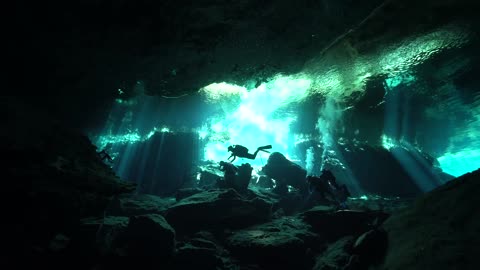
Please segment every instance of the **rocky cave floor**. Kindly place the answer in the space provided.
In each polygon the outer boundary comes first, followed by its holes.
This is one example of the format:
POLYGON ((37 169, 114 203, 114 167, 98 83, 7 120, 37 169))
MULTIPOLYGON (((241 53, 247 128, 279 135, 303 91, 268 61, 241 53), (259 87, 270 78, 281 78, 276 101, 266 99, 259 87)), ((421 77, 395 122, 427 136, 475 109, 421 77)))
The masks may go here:
POLYGON ((301 209, 302 200, 294 193, 281 197, 263 188, 252 187, 242 195, 232 189, 184 189, 179 191, 176 197, 162 198, 157 196, 134 193, 135 186, 117 178, 111 169, 98 158, 95 148, 86 137, 73 132, 57 130, 53 133, 45 133, 27 144, 17 143, 2 147, 7 156, 3 193, 7 229, 5 243, 8 249, 5 257, 20 268, 24 264, 50 268, 101 269, 135 268, 144 269, 415 269, 475 269, 480 245, 480 214, 479 210, 480 170, 459 177, 415 200, 374 198, 369 200, 348 200, 349 210, 337 210, 332 206, 320 204, 312 208, 301 209))

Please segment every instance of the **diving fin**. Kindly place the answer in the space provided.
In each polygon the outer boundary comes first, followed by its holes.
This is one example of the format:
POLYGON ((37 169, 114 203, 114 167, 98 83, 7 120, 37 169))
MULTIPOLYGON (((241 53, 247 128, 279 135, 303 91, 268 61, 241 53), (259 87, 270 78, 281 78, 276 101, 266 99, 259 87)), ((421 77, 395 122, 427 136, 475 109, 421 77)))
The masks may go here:
MULTIPOLYGON (((268 145, 264 146, 258 147, 258 150, 272 149, 272 145, 268 145)), ((266 150, 265 152, 267 152, 266 150)))

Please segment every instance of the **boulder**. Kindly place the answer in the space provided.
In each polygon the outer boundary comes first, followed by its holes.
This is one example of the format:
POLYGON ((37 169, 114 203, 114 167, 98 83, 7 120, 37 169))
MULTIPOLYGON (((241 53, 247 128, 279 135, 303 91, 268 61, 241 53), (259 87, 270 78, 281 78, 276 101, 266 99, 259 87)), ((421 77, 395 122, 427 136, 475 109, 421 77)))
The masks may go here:
POLYGON ((82 220, 81 230, 82 232, 81 237, 85 244, 86 240, 90 241, 99 253, 105 255, 121 255, 122 253, 120 240, 126 232, 129 221, 129 217, 117 216, 107 216, 103 218, 89 218, 82 220))
POLYGON ((243 193, 247 190, 249 184, 250 184, 252 176, 252 172, 253 168, 249 163, 245 163, 240 166, 238 166, 238 170, 237 174, 235 178, 235 183, 233 188, 238 191, 238 192, 243 193))
POLYGON ((394 214, 382 225, 388 235, 388 248, 383 267, 390 270, 409 269, 478 269, 478 254, 480 254, 480 212, 477 207, 480 203, 480 169, 449 182, 417 199, 413 205, 403 211, 394 214))
MULTIPOLYGON (((85 218, 81 220, 79 228, 72 239, 72 243, 70 247, 70 252, 77 255, 73 255, 73 258, 79 254, 80 254, 91 259, 91 262, 95 261, 99 261, 100 258, 111 257, 117 258, 124 255, 125 253, 122 247, 122 239, 127 229, 129 221, 129 217, 113 216, 106 216, 102 218, 96 217, 85 218)), ((85 263, 85 267, 89 267, 89 261, 85 260, 81 263, 85 263)))
MULTIPOLYGON (((376 194, 386 197, 392 197, 413 198, 420 195, 425 191, 429 191, 447 181, 452 179, 453 177, 439 171, 437 167, 432 164, 431 158, 416 148, 412 147, 407 148, 398 146, 387 149, 366 144, 355 145, 351 141, 342 147, 338 147, 338 155, 343 157, 343 164, 347 164, 352 173, 355 177, 359 186, 364 193, 376 194), (411 177, 416 174, 417 179, 411 177), (421 182, 417 181, 422 178, 421 182)), ((342 164, 328 164, 331 168, 339 183, 345 183, 351 191, 358 194, 358 190, 349 179, 349 175, 345 173, 346 171, 342 168, 342 164)))
POLYGON ((27 128, 28 132, 21 132, 7 135, 21 136, 8 143, 0 144, 0 150, 6 158, 2 178, 5 179, 1 198, 8 202, 15 202, 14 206, 6 208, 3 214, 9 217, 10 222, 5 223, 5 230, 14 233, 5 239, 6 244, 16 257, 24 257, 34 254, 43 259, 76 245, 77 239, 77 234, 82 219, 94 216, 101 217, 113 196, 128 193, 136 189, 134 185, 118 178, 110 167, 103 163, 97 154, 95 147, 88 138, 76 130, 72 130, 38 117, 34 114, 28 114, 29 119, 34 125, 27 128))
POLYGON ((175 232, 162 216, 157 214, 149 214, 129 217, 107 216, 104 218, 90 218, 82 220, 81 233, 79 236, 84 238, 77 241, 78 251, 73 257, 78 259, 79 253, 84 260, 81 261, 82 269, 122 269, 138 267, 143 269, 160 268, 165 267, 170 268, 175 250, 175 232))
POLYGON ((232 189, 220 189, 201 192, 180 201, 169 209, 166 215, 167 220, 178 230, 193 231, 204 229, 210 230, 234 228, 243 228, 258 223, 266 221, 270 218, 271 204, 264 200, 257 197, 250 199, 243 197, 232 189))
POLYGON ((252 199, 259 198, 268 202, 268 203, 273 205, 278 203, 281 198, 279 195, 269 190, 261 188, 254 187, 250 187, 244 194, 242 194, 245 198, 252 199))
POLYGON ((178 190, 175 195, 176 200, 179 201, 183 199, 191 196, 201 192, 205 190, 198 188, 184 188, 178 190))
POLYGON ((360 197, 354 197, 348 198, 346 203, 349 209, 367 211, 371 210, 378 211, 382 211, 390 214, 395 212, 400 211, 408 207, 413 204, 414 198, 389 197, 385 197, 377 195, 365 195, 360 197))
POLYGON ((169 206, 175 203, 175 200, 172 198, 162 198, 154 195, 142 194, 136 194, 134 195, 126 194, 124 195, 116 196, 110 203, 106 211, 107 214, 113 216, 124 216, 128 217, 137 215, 152 214, 163 214, 167 210, 169 206))
POLYGON ((281 265, 286 268, 297 269, 307 267, 309 263, 307 250, 310 248, 318 248, 322 246, 317 235, 310 231, 310 226, 305 223, 298 217, 282 217, 271 222, 235 232, 234 234, 227 239, 227 246, 234 256, 242 260, 242 263, 249 263, 261 265, 263 270, 277 267, 281 265))
POLYGON ((270 188, 270 189, 274 187, 274 184, 271 178, 265 175, 261 175, 254 184, 255 185, 262 188, 270 188))
POLYGON ((175 254, 174 262, 175 268, 173 269, 238 269, 238 267, 234 266, 231 260, 229 252, 220 245, 215 237, 212 233, 205 231, 201 231, 196 233, 190 238, 184 242, 179 242, 177 246, 177 250, 175 254))
POLYGON ((216 250, 217 249, 217 245, 213 242, 209 240, 202 238, 197 238, 199 237, 191 239, 190 239, 189 243, 194 246, 197 247, 208 249, 216 250))
POLYGON ((205 242, 197 241, 191 241, 193 242, 185 243, 177 248, 175 256, 175 265, 177 269, 190 269, 194 268, 207 269, 213 269, 223 266, 223 262, 220 256, 217 255, 217 249, 215 244, 211 242, 209 243, 213 245, 210 245, 205 242))
POLYGON ((214 186, 216 185, 218 180, 223 177, 223 172, 218 168, 220 167, 216 164, 208 164, 204 166, 199 166, 200 176, 200 178, 198 184, 199 187, 209 187, 214 186))
POLYGON ((175 231, 161 215, 155 214, 147 214, 149 215, 134 216, 130 218, 126 234, 128 246, 128 254, 139 256, 145 256, 162 257, 171 255, 173 253, 175 246, 175 231))
POLYGON ((269 177, 274 179, 276 182, 276 189, 282 192, 284 192, 287 185, 294 187, 303 192, 306 191, 307 186, 305 180, 307 172, 302 167, 295 163, 289 160, 282 154, 278 152, 273 152, 269 157, 266 165, 262 168, 262 172, 269 177))
POLYGON ((83 236, 90 239, 90 241, 94 240, 95 245, 102 256, 129 257, 144 257, 167 258, 174 254, 175 242, 175 231, 160 214, 148 214, 129 217, 111 216, 107 216, 102 219, 96 219, 92 218, 83 220, 82 228, 83 236))
POLYGON ((388 214, 377 211, 363 211, 343 210, 335 211, 332 207, 322 206, 318 206, 306 211, 302 215, 305 221, 312 226, 314 230, 320 233, 330 240, 335 240, 343 236, 350 235, 359 235, 375 227, 383 222, 388 216, 388 214))
POLYGON ((361 266, 366 268, 371 265, 379 263, 384 257, 387 249, 387 235, 385 231, 381 229, 373 229, 363 234, 357 238, 353 246, 353 253, 358 256, 358 262, 361 266))
POLYGON ((331 244, 327 248, 323 253, 316 257, 315 264, 312 270, 343 270, 350 260, 354 238, 351 235, 346 237, 342 238, 331 244))
POLYGON ((301 210, 305 209, 305 199, 299 191, 295 190, 293 190, 282 196, 281 197, 278 201, 278 203, 274 205, 274 210, 278 210, 282 209, 283 212, 287 215, 292 215, 297 213, 301 210))

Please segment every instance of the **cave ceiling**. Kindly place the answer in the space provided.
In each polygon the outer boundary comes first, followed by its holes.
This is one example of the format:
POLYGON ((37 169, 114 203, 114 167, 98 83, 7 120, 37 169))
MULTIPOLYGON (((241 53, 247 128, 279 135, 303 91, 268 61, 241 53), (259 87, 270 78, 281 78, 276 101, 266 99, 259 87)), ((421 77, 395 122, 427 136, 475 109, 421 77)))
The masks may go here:
POLYGON ((18 2, 15 15, 11 22, 16 27, 10 39, 23 63, 17 72, 19 88, 35 88, 36 95, 47 96, 52 103, 61 99, 86 102, 94 96, 99 100, 111 100, 118 97, 119 91, 127 98, 134 94, 135 84, 139 81, 144 82, 146 94, 168 97, 176 97, 194 92, 211 83, 223 81, 242 85, 252 80, 258 84, 276 74, 293 74, 322 65, 327 66, 335 62, 339 54, 357 57, 374 53, 385 47, 453 23, 475 29, 478 24, 475 11, 478 7, 477 1, 429 0, 354 1, 350 0, 302 0, 292 1, 252 0, 230 1, 226 0, 172 1, 127 0, 119 1, 53 1, 32 3, 18 2), (334 60, 320 62, 329 57, 334 60))

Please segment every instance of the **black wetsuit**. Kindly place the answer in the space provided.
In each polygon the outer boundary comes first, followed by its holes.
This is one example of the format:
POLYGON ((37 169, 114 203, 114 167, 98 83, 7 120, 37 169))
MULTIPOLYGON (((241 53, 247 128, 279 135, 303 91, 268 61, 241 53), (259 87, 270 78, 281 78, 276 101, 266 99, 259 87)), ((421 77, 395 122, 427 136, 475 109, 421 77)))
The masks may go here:
POLYGON ((251 159, 255 159, 259 151, 262 151, 269 152, 264 150, 266 149, 271 149, 272 147, 271 145, 261 146, 263 147, 258 147, 256 151, 252 154, 249 153, 247 148, 241 145, 233 145, 235 146, 231 146, 227 149, 232 152, 231 156, 227 159, 231 162, 232 162, 238 157, 251 159), (230 159, 233 157, 232 161, 230 159))

